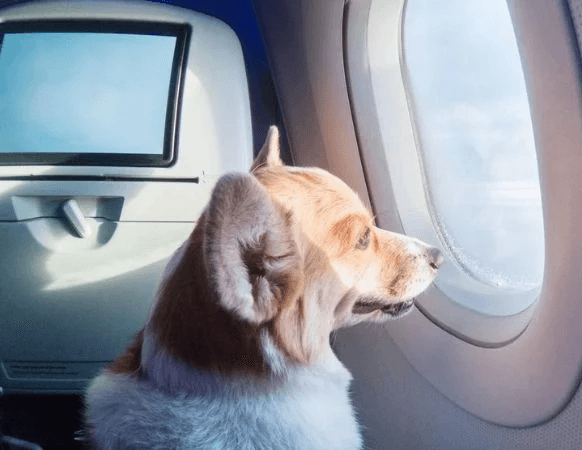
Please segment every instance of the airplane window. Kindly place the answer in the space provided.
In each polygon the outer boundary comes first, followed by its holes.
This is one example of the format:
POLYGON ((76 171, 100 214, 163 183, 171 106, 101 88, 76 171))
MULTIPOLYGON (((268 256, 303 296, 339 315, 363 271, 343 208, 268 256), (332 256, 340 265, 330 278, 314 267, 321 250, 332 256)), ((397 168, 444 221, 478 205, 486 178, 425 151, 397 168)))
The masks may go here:
POLYGON ((468 284, 471 291, 523 293, 540 291, 544 267, 544 236, 541 198, 535 145, 523 72, 510 16, 505 0, 450 0, 443 2, 428 0, 408 0, 404 11, 402 52, 407 90, 422 169, 425 195, 433 226, 450 259, 436 285, 456 302, 487 314, 512 314, 521 311, 534 301, 537 295, 522 296, 522 300, 495 305, 474 295, 466 295, 468 284))

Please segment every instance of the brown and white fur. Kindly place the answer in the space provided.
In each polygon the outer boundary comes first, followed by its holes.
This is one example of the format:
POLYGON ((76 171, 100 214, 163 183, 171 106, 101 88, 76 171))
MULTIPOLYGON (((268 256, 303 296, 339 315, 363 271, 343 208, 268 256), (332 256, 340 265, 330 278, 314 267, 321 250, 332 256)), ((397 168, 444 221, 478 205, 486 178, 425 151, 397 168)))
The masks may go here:
POLYGON ((357 195, 336 177, 321 169, 289 167, 280 162, 278 129, 271 127, 266 143, 251 168, 251 174, 227 174, 219 180, 191 236, 172 257, 147 323, 127 350, 95 379, 87 391, 86 421, 93 445, 99 449, 239 449, 358 449, 363 445, 347 392, 352 377, 333 352, 328 339, 333 330, 364 321, 382 321, 405 314, 413 305, 413 299, 433 281, 443 260, 440 252, 413 238, 378 229, 357 195))

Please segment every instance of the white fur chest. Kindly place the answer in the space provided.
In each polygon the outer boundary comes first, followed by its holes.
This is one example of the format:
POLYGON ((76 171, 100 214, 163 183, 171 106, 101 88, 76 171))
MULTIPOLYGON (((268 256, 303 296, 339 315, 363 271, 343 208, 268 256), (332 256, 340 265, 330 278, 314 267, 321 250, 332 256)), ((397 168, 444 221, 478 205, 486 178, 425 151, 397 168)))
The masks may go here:
POLYGON ((289 415, 281 418, 283 423, 288 422, 289 424, 296 423, 305 437, 309 437, 310 446, 302 448, 327 449, 358 449, 362 446, 357 426, 348 395, 347 387, 340 386, 331 380, 325 385, 307 387, 300 391, 296 391, 284 399, 289 403, 289 415))
MULTIPOLYGON (((100 424, 93 436, 98 446, 104 449, 131 449, 135 448, 162 449, 287 450, 300 449, 353 450, 361 448, 361 440, 349 400, 347 389, 350 377, 346 369, 337 361, 341 369, 332 373, 315 368, 301 369, 290 375, 288 382, 274 390, 264 390, 257 383, 248 389, 240 387, 249 383, 241 379, 208 387, 208 392, 198 395, 176 394, 170 395, 154 388, 151 381, 105 372, 94 380, 87 394, 90 407, 87 412, 88 424, 100 424)), ((203 376, 198 382, 203 384, 207 378, 203 376)))

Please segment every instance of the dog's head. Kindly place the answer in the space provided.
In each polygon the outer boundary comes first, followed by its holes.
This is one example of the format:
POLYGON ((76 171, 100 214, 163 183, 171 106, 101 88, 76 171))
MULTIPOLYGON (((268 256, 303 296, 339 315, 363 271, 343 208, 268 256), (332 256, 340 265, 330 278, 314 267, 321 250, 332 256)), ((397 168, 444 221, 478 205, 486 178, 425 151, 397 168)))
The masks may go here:
POLYGON ((436 276, 443 258, 440 252, 416 239, 382 230, 374 226, 373 218, 355 193, 340 179, 321 169, 288 167, 281 162, 277 127, 271 127, 266 142, 251 168, 252 175, 227 175, 220 180, 215 189, 206 215, 204 245, 204 257, 206 268, 220 295, 222 306, 243 320, 257 325, 270 323, 276 342, 298 360, 309 359, 319 345, 316 341, 326 341, 333 329, 367 320, 383 320, 402 316, 413 307, 413 298, 426 289, 436 276))
POLYGON ((413 307, 413 298, 425 290, 434 279, 443 260, 441 253, 416 239, 382 230, 374 226, 373 218, 355 193, 338 178, 321 169, 289 167, 281 163, 278 130, 272 126, 265 144, 251 168, 251 174, 228 174, 217 182, 210 200, 186 246, 183 255, 162 289, 152 320, 152 328, 171 353, 196 366, 222 370, 243 370, 260 371, 293 362, 307 365, 329 350, 329 336, 334 329, 368 320, 381 321, 402 316, 413 307))

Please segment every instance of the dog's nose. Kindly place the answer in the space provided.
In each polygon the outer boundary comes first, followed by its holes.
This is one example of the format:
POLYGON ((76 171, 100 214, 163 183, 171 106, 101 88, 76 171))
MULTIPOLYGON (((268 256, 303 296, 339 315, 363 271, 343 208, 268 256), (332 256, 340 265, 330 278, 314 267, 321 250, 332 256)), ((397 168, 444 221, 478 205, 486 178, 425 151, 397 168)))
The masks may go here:
POLYGON ((427 256, 428 262, 431 267, 436 270, 442 265, 445 259, 441 251, 437 248, 432 247, 427 250, 427 256))

